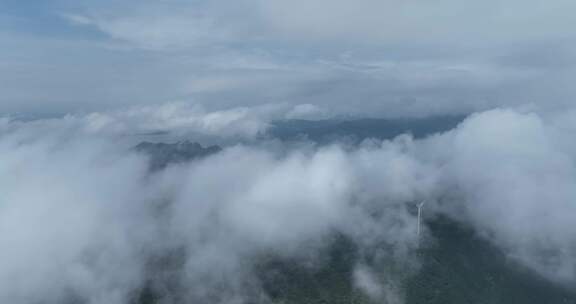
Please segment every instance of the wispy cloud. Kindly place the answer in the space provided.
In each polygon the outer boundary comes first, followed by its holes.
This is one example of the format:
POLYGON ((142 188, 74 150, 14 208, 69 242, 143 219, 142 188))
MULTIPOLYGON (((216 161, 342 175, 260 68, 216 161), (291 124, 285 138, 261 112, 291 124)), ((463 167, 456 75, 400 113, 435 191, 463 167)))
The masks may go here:
MULTIPOLYGON (((4 87, 0 110, 4 112, 36 111, 49 112, 97 111, 131 105, 147 105, 175 100, 192 100, 235 107, 273 102, 285 102, 332 107, 335 112, 355 111, 363 114, 424 115, 441 112, 467 111, 535 102, 543 107, 565 105, 574 95, 570 82, 574 77, 574 67, 571 18, 567 14, 573 6, 571 2, 558 0, 544 4, 540 0, 500 2, 491 0, 480 3, 445 0, 428 3, 416 0, 403 2, 363 0, 359 2, 314 0, 310 1, 266 1, 250 0, 231 3, 222 1, 91 1, 77 2, 58 0, 46 6, 43 18, 59 24, 58 31, 73 31, 84 36, 32 35, 28 27, 10 27, 10 33, 0 36, 9 46, 3 50, 9 61, 0 77, 4 87), (351 105, 352 101, 362 103, 361 107, 351 105), (46 70, 47 65, 59 68, 46 70)), ((21 9, 18 18, 34 18, 21 9)))

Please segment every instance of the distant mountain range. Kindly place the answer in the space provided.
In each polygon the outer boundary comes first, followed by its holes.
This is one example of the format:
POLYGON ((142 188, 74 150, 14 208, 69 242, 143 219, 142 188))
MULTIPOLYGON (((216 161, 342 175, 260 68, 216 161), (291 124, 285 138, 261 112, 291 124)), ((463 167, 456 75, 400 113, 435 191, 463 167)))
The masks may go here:
POLYGON ((369 119, 337 120, 333 119, 325 120, 286 120, 274 122, 268 133, 269 137, 285 140, 298 140, 303 139, 321 143, 328 143, 344 139, 348 141, 360 141, 367 138, 382 139, 391 139, 402 134, 410 134, 417 138, 421 138, 436 133, 444 132, 453 129, 467 117, 463 115, 457 116, 442 116, 422 118, 388 119, 369 119))
MULTIPOLYGON (((465 119, 465 116, 442 116, 437 117, 414 119, 366 119, 344 120, 284 120, 274 122, 268 132, 266 137, 288 141, 308 140, 320 144, 326 144, 339 141, 345 141, 349 143, 357 143, 365 139, 370 138, 383 140, 390 139, 402 134, 412 134, 416 139, 433 134, 447 131, 452 129, 465 119)), ((202 158, 220 152, 222 147, 214 145, 204 147, 199 143, 186 140, 174 143, 152 142, 145 141, 140 143, 133 148, 149 156, 152 170, 162 169, 171 163, 180 163, 202 158)))
POLYGON ((174 163, 180 163, 202 158, 219 152, 223 149, 216 145, 204 147, 199 143, 187 141, 182 141, 173 144, 165 143, 142 142, 133 148, 137 151, 146 154, 150 159, 150 166, 152 170, 158 170, 164 168, 169 164, 174 163))

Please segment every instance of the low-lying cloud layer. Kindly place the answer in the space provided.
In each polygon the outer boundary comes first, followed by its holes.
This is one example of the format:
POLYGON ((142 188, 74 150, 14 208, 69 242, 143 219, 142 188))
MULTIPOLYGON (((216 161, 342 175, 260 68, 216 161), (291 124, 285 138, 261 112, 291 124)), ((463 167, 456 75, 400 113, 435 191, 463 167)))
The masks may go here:
POLYGON ((39 133, 37 128, 24 123, 3 132, 0 142, 0 301, 10 303, 63 303, 77 301, 89 303, 128 303, 145 285, 164 291, 165 303, 184 298, 197 303, 240 303, 269 301, 254 273, 260 262, 270 257, 289 259, 310 267, 321 267, 326 248, 336 236, 345 236, 359 249, 354 276, 357 287, 371 297, 394 304, 402 300, 402 289, 390 282, 402 282, 397 273, 381 273, 391 261, 407 275, 418 270, 417 217, 405 205, 427 199, 426 214, 430 217, 442 214, 471 226, 475 231, 501 248, 507 255, 551 280, 572 285, 576 283, 576 236, 574 226, 576 222, 576 148, 569 139, 574 127, 573 113, 546 116, 503 109, 473 115, 452 131, 420 140, 402 136, 392 141, 368 141, 357 147, 338 145, 323 147, 308 146, 279 151, 257 146, 234 146, 208 158, 150 173, 145 157, 120 147, 106 136, 88 136, 84 133, 55 131, 39 133))
POLYGON ((151 106, 133 107, 115 111, 95 112, 83 114, 69 114, 62 117, 48 118, 41 119, 37 118, 31 119, 15 116, 0 117, 0 132, 8 133, 22 128, 50 134, 55 132, 60 133, 74 133, 95 136, 125 136, 131 138, 166 135, 172 138, 186 136, 198 139, 217 140, 241 140, 254 139, 266 133, 273 121, 289 119, 305 119, 312 120, 328 118, 332 115, 326 110, 311 104, 290 105, 281 103, 250 107, 240 107, 220 109, 210 109, 191 103, 167 103, 151 106))

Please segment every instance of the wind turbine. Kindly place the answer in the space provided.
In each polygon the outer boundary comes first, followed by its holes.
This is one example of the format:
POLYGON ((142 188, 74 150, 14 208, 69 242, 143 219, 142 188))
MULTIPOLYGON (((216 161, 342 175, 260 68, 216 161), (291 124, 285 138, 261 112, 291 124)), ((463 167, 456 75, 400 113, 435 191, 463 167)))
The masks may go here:
POLYGON ((418 211, 418 215, 417 232, 417 236, 420 237, 421 231, 421 223, 422 209, 426 202, 426 200, 424 200, 417 205, 418 211))

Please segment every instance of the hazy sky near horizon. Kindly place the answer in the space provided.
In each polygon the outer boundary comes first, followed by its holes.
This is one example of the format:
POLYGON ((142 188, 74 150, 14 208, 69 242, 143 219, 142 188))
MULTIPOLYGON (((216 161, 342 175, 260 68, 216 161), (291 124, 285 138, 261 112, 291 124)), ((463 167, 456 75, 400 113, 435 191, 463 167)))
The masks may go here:
POLYGON ((138 1, 84 0, 40 0, 34 1, 0 0, 0 113, 41 115, 103 111, 160 104, 168 102, 186 102, 216 109, 267 104, 312 104, 335 113, 380 116, 421 116, 435 114, 468 112, 502 106, 564 107, 570 104, 573 96, 575 31, 572 15, 576 2, 566 0, 499 0, 475 1, 439 0, 435 1, 413 0, 307 0, 142 0, 138 1))

